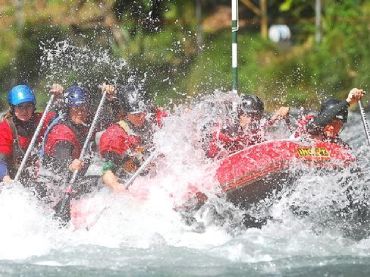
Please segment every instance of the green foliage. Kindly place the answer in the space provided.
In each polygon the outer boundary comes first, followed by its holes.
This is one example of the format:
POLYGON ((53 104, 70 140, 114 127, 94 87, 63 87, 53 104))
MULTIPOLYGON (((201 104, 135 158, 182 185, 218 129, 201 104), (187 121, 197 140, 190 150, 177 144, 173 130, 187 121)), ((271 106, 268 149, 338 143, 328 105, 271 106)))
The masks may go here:
POLYGON ((284 12, 289 11, 291 9, 293 2, 293 0, 285 0, 280 6, 280 10, 284 12))

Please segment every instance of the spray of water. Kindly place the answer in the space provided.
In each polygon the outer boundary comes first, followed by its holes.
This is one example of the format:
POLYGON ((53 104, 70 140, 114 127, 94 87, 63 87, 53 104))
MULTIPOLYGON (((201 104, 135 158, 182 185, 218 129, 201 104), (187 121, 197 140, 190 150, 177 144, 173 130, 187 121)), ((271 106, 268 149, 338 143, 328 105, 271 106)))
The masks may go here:
MULTIPOLYGON (((0 260, 23 260, 36 255, 35 264, 56 265, 93 265, 79 256, 83 248, 87 257, 97 257, 104 248, 115 249, 129 253, 131 249, 149 249, 160 252, 167 247, 196 250, 197 257, 221 258, 234 262, 269 262, 298 255, 305 256, 360 255, 369 250, 367 210, 368 195, 367 191, 366 166, 361 169, 364 174, 353 178, 353 173, 346 170, 331 175, 314 172, 306 174, 284 189, 250 207, 248 211, 242 211, 224 199, 215 178, 218 162, 207 159, 204 152, 205 135, 213 124, 224 124, 233 119, 233 106, 239 101, 238 97, 219 91, 174 108, 164 122, 163 128, 157 130, 154 136, 155 149, 162 154, 157 160, 154 173, 138 177, 127 194, 114 195, 105 187, 73 202, 77 210, 85 215, 84 220, 60 229, 52 217, 51 208, 36 199, 28 189, 18 186, 3 189, 0 195, 0 221, 2 225, 0 232, 0 260), (209 202, 194 215, 194 219, 204 226, 201 230, 185 223, 182 215, 175 210, 188 196, 189 188, 195 188, 208 196, 209 202), (246 228, 242 223, 245 212, 258 218, 267 218, 266 224, 259 228, 246 228)), ((124 61, 113 60, 108 53, 103 51, 94 52, 88 49, 71 46, 68 42, 60 42, 55 49, 44 46, 43 65, 50 84, 57 79, 69 84, 69 72, 81 73, 81 81, 90 84, 100 83, 102 78, 94 77, 90 79, 89 72, 96 70, 100 74, 109 73, 107 79, 119 82, 122 72, 128 76, 134 78, 124 61)), ((359 129, 359 118, 351 114, 353 124, 342 134, 357 151, 361 164, 368 163, 367 151, 362 145, 362 135, 359 129)), ((116 260, 107 258, 102 261, 90 259, 104 267, 111 267, 116 260)), ((286 130, 277 127, 271 137, 283 137, 286 130)), ((262 272, 274 272, 273 263, 262 272)), ((123 257, 119 263, 127 264, 123 257)), ((171 250, 166 255, 171 259, 171 250)), ((98 166, 95 173, 99 173, 98 166)))

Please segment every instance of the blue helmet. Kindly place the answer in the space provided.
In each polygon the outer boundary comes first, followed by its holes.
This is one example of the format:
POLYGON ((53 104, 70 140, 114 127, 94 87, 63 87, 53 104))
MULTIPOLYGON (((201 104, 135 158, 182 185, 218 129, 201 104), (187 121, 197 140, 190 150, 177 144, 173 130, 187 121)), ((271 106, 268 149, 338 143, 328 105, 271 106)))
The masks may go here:
POLYGON ((8 93, 8 102, 10 106, 15 106, 24 103, 28 102, 32 102, 35 106, 36 102, 36 99, 34 93, 30 87, 26 85, 17 85, 12 88, 8 93))
POLYGON ((87 104, 89 103, 89 99, 87 90, 85 88, 75 85, 74 85, 70 87, 65 91, 65 101, 67 105, 67 107, 74 107, 82 105, 87 104))

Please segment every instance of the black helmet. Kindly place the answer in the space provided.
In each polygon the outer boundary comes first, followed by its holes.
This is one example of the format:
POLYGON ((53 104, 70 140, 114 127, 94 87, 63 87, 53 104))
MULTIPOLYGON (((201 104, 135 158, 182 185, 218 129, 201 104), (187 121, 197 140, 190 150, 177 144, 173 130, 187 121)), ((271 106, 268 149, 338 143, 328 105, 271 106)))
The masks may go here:
POLYGON ((147 108, 146 102, 143 94, 138 88, 131 84, 130 84, 120 88, 117 94, 117 97, 119 101, 121 108, 125 111, 123 112, 129 113, 146 112, 147 108))
MULTIPOLYGON (((342 101, 335 99, 329 99, 327 100, 321 104, 319 115, 319 116, 323 114, 325 112, 331 109, 341 103, 342 101)), ((335 118, 340 120, 344 122, 347 122, 348 115, 348 111, 347 107, 343 107, 335 116, 335 118)))
POLYGON ((242 95, 241 98, 241 102, 238 106, 237 110, 239 115, 240 114, 251 114, 259 116, 263 116, 262 115, 264 111, 264 104, 259 97, 252 95, 242 95))

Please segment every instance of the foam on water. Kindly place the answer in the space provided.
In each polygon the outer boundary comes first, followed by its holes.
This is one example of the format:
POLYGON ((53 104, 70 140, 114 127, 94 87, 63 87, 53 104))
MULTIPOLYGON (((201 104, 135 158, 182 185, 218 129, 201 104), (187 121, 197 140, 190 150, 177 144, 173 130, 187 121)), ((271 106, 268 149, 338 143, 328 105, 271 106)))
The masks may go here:
MULTIPOLYGON (((322 260, 322 265, 334 263, 330 258, 347 256, 368 257, 370 246, 368 221, 358 226, 355 214, 346 217, 332 211, 346 207, 348 201, 344 192, 350 188, 359 188, 353 195, 360 200, 367 200, 361 189, 367 186, 367 179, 354 179, 350 182, 344 182, 350 173, 345 171, 333 176, 310 174, 304 176, 285 190, 251 208, 250 213, 257 216, 272 216, 261 229, 244 227, 241 223, 242 212, 218 196, 219 189, 214 178, 218 163, 206 159, 202 145, 202 139, 207 126, 217 123, 223 123, 238 97, 218 91, 212 94, 175 108, 164 122, 164 127, 154 134, 154 146, 161 155, 156 162, 156 173, 138 177, 127 194, 114 195, 106 188, 85 197, 76 204, 87 216, 82 228, 76 229, 72 224, 64 228, 58 228, 58 224, 52 219, 52 210, 37 200, 29 190, 19 185, 4 187, 0 194, 0 260, 17 261, 25 265, 31 264, 35 266, 28 273, 42 266, 58 268, 62 266, 78 267, 76 275, 81 267, 102 269, 102 271, 148 273, 141 270, 149 263, 155 271, 159 265, 168 273, 176 274, 176 268, 183 272, 191 268, 193 274, 203 274, 205 268, 212 268, 215 274, 239 274, 249 268, 252 272, 279 273, 282 268, 312 266, 322 260), (195 232, 193 226, 188 226, 174 208, 185 200, 190 186, 206 193, 212 205, 201 210, 195 217, 206 226, 203 232, 195 232), (221 223, 212 217, 212 209, 231 216, 221 223), (240 271, 235 269, 236 263, 240 271)), ((363 172, 367 172, 369 159, 359 115, 351 113, 347 129, 341 134, 354 148, 360 159, 363 172)), ((279 129, 273 134, 278 137, 287 132, 279 129)), ((103 58, 95 62, 108 61, 110 58, 103 58)), ((48 56, 48 61, 53 61, 56 57, 48 56)), ((42 272, 49 272, 43 267, 42 272)))
MULTIPOLYGON (((93 214, 88 231, 83 228, 77 230, 72 226, 60 230, 52 219, 52 211, 38 202, 28 190, 18 185, 3 189, 0 195, 0 220, 3 226, 0 231, 0 258, 13 260, 46 255, 51 251, 59 251, 66 248, 72 249, 84 245, 93 245, 111 248, 140 248, 144 249, 164 246, 183 247, 206 250, 208 254, 234 261, 251 263, 265 262, 297 255, 320 256, 366 254, 370 241, 366 238, 358 242, 343 235, 340 222, 333 221, 329 223, 331 214, 329 209, 335 200, 340 207, 343 194, 339 179, 342 177, 307 175, 296 183, 293 192, 283 191, 279 197, 264 201, 273 219, 260 229, 245 229, 237 225, 239 231, 230 233, 228 228, 210 223, 202 234, 195 232, 183 222, 179 214, 172 209, 178 199, 185 193, 189 184, 203 189, 207 187, 209 196, 218 192, 214 187, 214 169, 209 161, 204 160, 204 154, 198 144, 191 135, 188 128, 194 128, 192 114, 188 109, 184 115, 179 111, 165 121, 165 127, 156 134, 156 144, 165 157, 160 159, 158 173, 154 176, 140 176, 130 188, 131 194, 114 195, 106 189, 95 193, 82 202, 85 209, 93 214), (291 212, 292 205, 297 205, 310 212, 310 216, 300 217, 291 212)), ((223 203, 223 208, 228 209, 229 204, 223 203)))
POLYGON ((58 231, 57 226, 51 219, 50 215, 43 210, 30 192, 25 190, 20 184, 13 184, 3 188, 0 194, 0 220, 2 227, 0 233, 0 259, 23 259, 35 255, 43 255, 48 253, 53 245, 53 233, 58 231))

